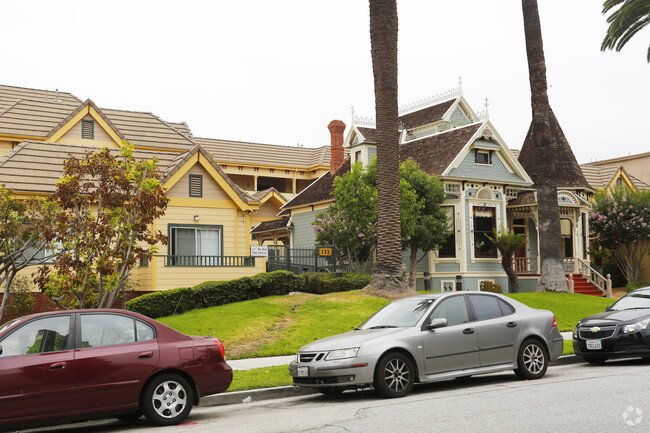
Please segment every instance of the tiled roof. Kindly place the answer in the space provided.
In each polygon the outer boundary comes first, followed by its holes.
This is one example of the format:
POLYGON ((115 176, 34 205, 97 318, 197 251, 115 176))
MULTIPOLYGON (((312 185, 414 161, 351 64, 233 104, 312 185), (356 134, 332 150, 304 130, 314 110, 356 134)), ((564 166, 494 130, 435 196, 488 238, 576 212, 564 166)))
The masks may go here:
POLYGON ((330 158, 330 146, 325 146, 318 148, 311 148, 292 146, 287 146, 253 143, 203 138, 195 138, 197 142, 207 149, 219 163, 244 163, 268 165, 279 167, 299 167, 307 169, 321 165, 329 166, 330 158))
POLYGON ((532 124, 525 139, 518 158, 520 163, 535 183, 540 173, 545 173, 551 176, 556 180, 558 188, 565 187, 586 188, 590 187, 581 170, 573 153, 555 116, 551 110, 550 118, 551 134, 551 142, 548 148, 536 150, 532 139, 533 129, 532 124))
POLYGON ((454 129, 441 133, 405 143, 400 148, 400 159, 404 161, 411 157, 420 164, 422 170, 432 175, 441 176, 445 170, 451 163, 458 154, 480 128, 482 124, 473 124, 467 126, 454 129))
POLYGON ((344 163, 336 172, 333 177, 329 171, 312 183, 304 190, 294 197, 281 208, 286 209, 322 202, 335 201, 331 194, 334 188, 333 185, 333 179, 337 176, 341 176, 350 171, 351 167, 350 157, 347 157, 344 163))
POLYGON ((33 89, 4 85, 0 85, 0 112, 21 99, 27 99, 35 101, 50 102, 55 103, 57 98, 62 103, 69 105, 77 105, 82 101, 70 93, 37 89, 33 89))
POLYGON ((258 191, 254 193, 250 194, 253 199, 257 202, 261 202, 267 195, 274 193, 278 195, 280 197, 286 202, 286 198, 279 191, 273 187, 264 190, 258 191))
POLYGON ((360 127, 356 127, 363 136, 366 142, 370 141, 371 142, 376 142, 376 129, 372 128, 360 127))
POLYGON ((77 103, 60 103, 41 101, 28 100, 22 99, 5 108, 0 114, 0 132, 6 134, 10 134, 33 137, 46 137, 50 135, 51 131, 65 119, 80 105, 77 103))
POLYGON ((137 146, 160 149, 177 150, 189 150, 196 144, 191 138, 183 134, 180 130, 176 129, 166 122, 151 113, 145 112, 135 112, 122 110, 108 109, 102 109, 102 111, 110 121, 121 133, 129 142, 133 142, 137 146))
POLYGON ((580 165, 580 167, 588 183, 596 190, 603 189, 611 184, 619 170, 622 169, 635 188, 650 189, 650 185, 637 178, 626 171, 622 166, 616 167, 607 167, 595 166, 587 164, 580 165))
POLYGON ((289 217, 284 218, 262 222, 255 226, 251 231, 252 234, 278 230, 281 229, 286 229, 289 222, 289 217))
MULTIPOLYGON (((22 192, 43 193, 55 193, 56 184, 62 174, 64 163, 71 155, 81 158, 88 151, 95 152, 97 148, 39 142, 25 141, 0 158, 0 184, 4 184, 7 188, 22 192)), ((139 159, 151 159, 155 156, 159 161, 157 166, 160 171, 164 173, 178 156, 178 153, 163 152, 135 151, 135 157, 139 159)), ((115 154, 119 153, 119 149, 114 149, 115 154)))
POLYGON ((399 118, 406 129, 411 129, 416 127, 430 124, 441 120, 444 115, 455 102, 456 98, 401 116, 399 118))

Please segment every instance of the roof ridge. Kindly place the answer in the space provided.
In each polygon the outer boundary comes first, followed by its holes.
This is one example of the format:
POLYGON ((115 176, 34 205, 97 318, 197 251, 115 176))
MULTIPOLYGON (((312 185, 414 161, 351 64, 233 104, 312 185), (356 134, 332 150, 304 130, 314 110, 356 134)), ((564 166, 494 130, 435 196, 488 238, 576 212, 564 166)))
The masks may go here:
POLYGON ((9 85, 4 84, 0 84, 0 88, 2 87, 6 87, 10 88, 27 90, 38 91, 42 92, 51 93, 67 94, 71 96, 81 102, 81 99, 79 98, 75 95, 70 92, 59 92, 58 89, 53 90, 45 89, 39 89, 26 87, 9 85))
POLYGON ((18 99, 2 110, 0 110, 0 117, 6 113, 11 109, 13 108, 19 103, 25 99, 18 99))
POLYGON ((297 146, 277 144, 242 141, 235 140, 223 139, 204 137, 193 137, 197 140, 208 140, 225 142, 233 144, 251 144, 267 146, 280 147, 284 147, 292 149, 317 150, 329 147, 329 145, 323 145, 316 147, 311 147, 297 146))
POLYGON ((180 135, 184 138, 188 140, 192 143, 197 144, 193 138, 187 136, 177 129, 172 125, 158 116, 152 113, 148 113, 150 114, 155 118, 170 128, 175 132, 180 135))

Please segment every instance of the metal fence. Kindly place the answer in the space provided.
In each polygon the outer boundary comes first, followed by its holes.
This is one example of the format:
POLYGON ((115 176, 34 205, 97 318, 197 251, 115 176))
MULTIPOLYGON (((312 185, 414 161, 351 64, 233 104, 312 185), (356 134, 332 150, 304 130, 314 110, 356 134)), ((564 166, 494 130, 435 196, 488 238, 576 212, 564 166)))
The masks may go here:
POLYGON ((286 270, 299 274, 306 272, 336 272, 336 259, 331 248, 323 248, 319 247, 307 248, 292 248, 282 245, 270 245, 268 249, 267 271, 286 270))

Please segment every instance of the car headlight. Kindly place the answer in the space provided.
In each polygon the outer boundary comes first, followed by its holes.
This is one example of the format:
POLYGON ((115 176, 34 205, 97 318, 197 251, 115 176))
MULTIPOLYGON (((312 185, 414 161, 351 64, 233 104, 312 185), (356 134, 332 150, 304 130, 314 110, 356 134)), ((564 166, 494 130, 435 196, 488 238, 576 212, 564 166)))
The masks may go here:
POLYGON ((350 348, 346 349, 334 350, 329 352, 325 359, 328 360, 335 360, 339 359, 352 358, 356 357, 359 349, 359 347, 354 348, 350 348))
POLYGON ((647 320, 640 321, 636 323, 624 326, 623 333, 630 333, 637 332, 643 330, 645 330, 650 322, 650 320, 646 319, 647 320))
POLYGON ((572 334, 573 339, 577 339, 578 335, 578 326, 577 326, 575 328, 574 326, 573 332, 573 336, 572 334))

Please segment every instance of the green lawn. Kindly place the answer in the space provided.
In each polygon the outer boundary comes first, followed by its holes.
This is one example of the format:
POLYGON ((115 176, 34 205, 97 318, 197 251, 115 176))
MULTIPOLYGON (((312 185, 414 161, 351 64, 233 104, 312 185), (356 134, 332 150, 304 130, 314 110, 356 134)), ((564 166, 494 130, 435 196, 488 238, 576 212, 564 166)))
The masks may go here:
MULTIPOLYGON (((232 359, 295 354, 299 347, 317 339, 354 329, 373 313, 389 301, 385 299, 366 295, 357 291, 322 295, 305 294, 269 297, 193 311, 174 316, 159 318, 160 321, 186 334, 216 336, 222 340, 226 349, 227 359, 232 359)), ((553 310, 561 331, 571 331, 579 319, 603 310, 615 300, 575 294, 537 293, 522 293, 509 296, 533 308, 553 310)), ((233 383, 229 391, 234 391, 292 384, 286 365, 245 371, 235 371, 233 383)), ((573 353, 571 341, 564 341, 564 355, 573 353)))

